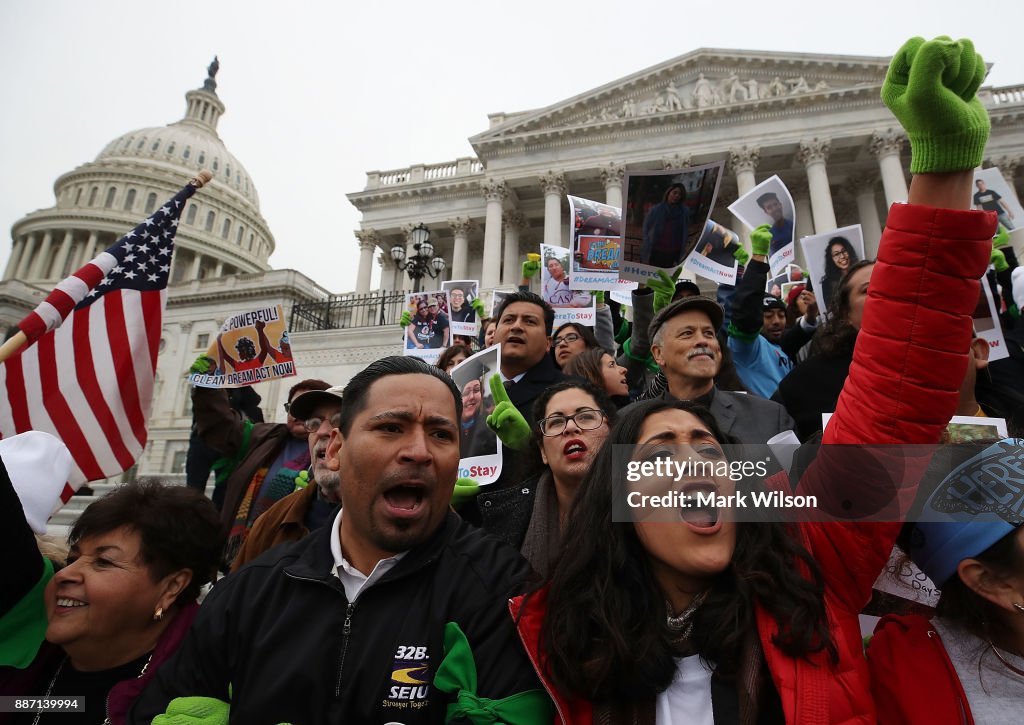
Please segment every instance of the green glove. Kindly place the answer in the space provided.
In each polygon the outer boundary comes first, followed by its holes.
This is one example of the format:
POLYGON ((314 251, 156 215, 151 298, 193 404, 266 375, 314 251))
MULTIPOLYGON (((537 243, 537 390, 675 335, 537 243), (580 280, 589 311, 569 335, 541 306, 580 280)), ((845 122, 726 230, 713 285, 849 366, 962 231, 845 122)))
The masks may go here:
POLYGON ((469 305, 476 313, 479 318, 483 318, 485 315, 485 309, 482 300, 478 297, 470 301, 469 305))
POLYGON ((772 238, 771 226, 768 224, 764 224, 755 228, 751 233, 751 245, 753 256, 766 256, 768 255, 772 238))
POLYGON ((733 254, 734 258, 738 261, 741 266, 746 266, 750 259, 750 255, 742 244, 737 244, 733 254))
POLYGON ((460 478, 456 481, 450 501, 451 506, 458 510, 465 504, 474 499, 480 490, 480 485, 473 478, 460 478))
POLYGON ((973 43, 966 39, 954 41, 945 35, 929 41, 917 36, 907 41, 892 59, 881 93, 881 98, 903 127, 910 141, 912 153, 911 174, 973 169, 981 164, 991 125, 988 113, 975 94, 987 73, 983 58, 975 52, 973 43))
POLYGON ((198 356, 191 366, 188 371, 189 374, 206 374, 216 368, 216 362, 212 359, 204 354, 199 356, 198 356))
POLYGON ((605 303, 604 291, 598 290, 593 292, 593 295, 595 303, 598 307, 599 306, 605 303))
POLYGON ((495 405, 494 411, 486 419, 486 424, 498 437, 509 448, 519 451, 524 450, 528 445, 531 435, 530 426, 522 415, 511 402, 501 380, 499 375, 492 375, 489 385, 495 405))
POLYGON ((412 320, 412 314, 406 309, 402 314, 399 324, 403 329, 407 327, 411 322, 412 320))
POLYGON ((1009 270, 1009 266, 1007 262, 1004 254, 1001 250, 993 249, 990 258, 990 263, 998 274, 999 273, 1009 270))
POLYGON ((153 725, 227 725, 229 721, 229 703, 210 697, 191 696, 174 698, 168 705, 166 712, 155 717, 152 721, 153 725))
POLYGON ((1009 244, 1009 235, 1006 229, 1001 225, 999 225, 997 233, 993 239, 993 249, 1001 249, 1009 244))
POLYGON ((527 279, 532 278, 540 270, 540 262, 538 261, 526 260, 522 265, 522 276, 527 279))
POLYGON ((669 304, 674 296, 676 283, 683 267, 679 267, 670 275, 663 270, 658 270, 656 278, 651 278, 646 281, 646 286, 654 292, 653 310, 655 313, 669 304))

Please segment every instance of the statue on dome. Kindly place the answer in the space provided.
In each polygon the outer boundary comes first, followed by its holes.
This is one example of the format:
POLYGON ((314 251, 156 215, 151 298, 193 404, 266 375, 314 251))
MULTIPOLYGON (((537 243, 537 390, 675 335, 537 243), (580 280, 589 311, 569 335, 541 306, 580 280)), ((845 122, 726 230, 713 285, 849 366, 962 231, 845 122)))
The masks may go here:
POLYGON ((215 93, 217 85, 215 78, 216 75, 219 70, 219 61, 217 56, 215 56, 212 62, 207 68, 208 76, 204 81, 202 89, 211 93, 215 93))

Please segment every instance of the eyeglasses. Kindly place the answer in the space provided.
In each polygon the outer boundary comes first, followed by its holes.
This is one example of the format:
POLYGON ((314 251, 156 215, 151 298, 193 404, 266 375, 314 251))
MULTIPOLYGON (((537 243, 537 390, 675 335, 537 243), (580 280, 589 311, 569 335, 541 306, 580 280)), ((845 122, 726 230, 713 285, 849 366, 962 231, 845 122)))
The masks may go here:
POLYGON ((562 336, 552 339, 553 346, 557 347, 563 344, 571 344, 581 339, 581 335, 574 333, 569 333, 562 336))
MULTIPOLYGON (((303 424, 306 431, 311 434, 317 432, 320 428, 325 419, 320 417, 313 417, 304 421, 303 424)), ((331 428, 340 428, 340 419, 341 413, 339 412, 330 417, 329 422, 331 428)))
POLYGON ((831 257, 834 259, 841 257, 848 257, 849 255, 846 249, 840 249, 832 252, 831 257))
POLYGON ((557 414, 543 419, 539 423, 541 434, 547 437, 552 437, 560 435, 564 432, 569 421, 573 421, 580 430, 593 430, 601 426, 606 416, 602 411, 591 409, 583 409, 573 415, 567 416, 557 414))

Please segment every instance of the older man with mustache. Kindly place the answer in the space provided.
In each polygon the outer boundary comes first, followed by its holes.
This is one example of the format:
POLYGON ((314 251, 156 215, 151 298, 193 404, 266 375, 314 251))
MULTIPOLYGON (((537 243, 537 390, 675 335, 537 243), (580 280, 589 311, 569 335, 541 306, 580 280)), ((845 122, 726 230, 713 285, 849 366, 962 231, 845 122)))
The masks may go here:
POLYGON ((723 323, 724 311, 718 303, 708 297, 692 296, 677 301, 660 310, 650 325, 651 351, 653 358, 661 368, 667 381, 667 389, 661 396, 697 402, 709 408, 724 432, 736 438, 742 443, 764 443, 781 432, 794 429, 796 424, 781 405, 752 395, 719 390, 713 381, 722 361, 721 347, 716 333, 723 323))

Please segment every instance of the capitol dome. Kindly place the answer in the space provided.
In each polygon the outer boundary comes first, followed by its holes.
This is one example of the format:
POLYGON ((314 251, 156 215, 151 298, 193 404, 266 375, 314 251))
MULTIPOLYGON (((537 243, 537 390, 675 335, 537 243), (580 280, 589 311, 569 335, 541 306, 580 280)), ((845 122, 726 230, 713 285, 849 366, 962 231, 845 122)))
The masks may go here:
POLYGON ((106 145, 93 162, 86 163, 59 177, 55 183, 56 206, 29 214, 16 222, 12 230, 14 246, 4 278, 39 284, 59 281, 96 255, 179 190, 203 167, 213 173, 213 181, 190 201, 179 224, 171 285, 269 269, 268 259, 274 248, 274 239, 259 210, 259 199, 254 182, 240 161, 229 152, 217 132, 217 124, 226 109, 216 92, 216 74, 220 63, 215 59, 201 88, 186 92, 187 109, 184 118, 168 125, 135 130, 118 137, 106 145))

